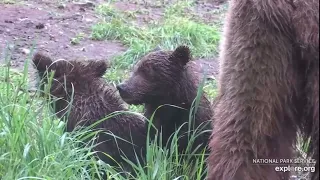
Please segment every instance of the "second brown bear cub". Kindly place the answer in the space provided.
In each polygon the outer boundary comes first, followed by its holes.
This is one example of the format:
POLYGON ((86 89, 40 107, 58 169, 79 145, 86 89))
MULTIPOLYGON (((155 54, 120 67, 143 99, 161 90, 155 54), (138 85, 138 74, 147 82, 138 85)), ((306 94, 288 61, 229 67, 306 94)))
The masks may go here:
MULTIPOLYGON (((178 148, 180 153, 186 149, 190 141, 188 138, 189 127, 191 127, 191 134, 197 129, 200 134, 194 141, 193 147, 200 147, 200 151, 207 145, 210 134, 211 127, 209 123, 212 114, 211 104, 204 95, 201 96, 200 103, 195 116, 194 120, 191 121, 191 125, 187 124, 189 121, 189 117, 193 102, 197 95, 199 84, 199 79, 195 74, 188 66, 191 56, 189 48, 185 46, 179 46, 173 51, 162 51, 160 50, 152 52, 143 57, 136 65, 131 77, 125 82, 116 86, 123 100, 130 104, 145 104, 145 116, 149 119, 156 110, 153 120, 153 123, 157 129, 162 131, 162 146, 168 145, 171 135, 182 125, 179 135, 178 148), (182 108, 173 107, 169 105, 177 106, 182 108)), ((152 134, 156 131, 150 131, 152 134)), ((149 137, 153 138, 153 134, 149 137)))
MULTIPOLYGON (((91 61, 87 63, 78 61, 57 61, 53 62, 50 58, 42 54, 38 53, 34 56, 33 61, 41 78, 45 80, 49 72, 54 72, 53 81, 50 90, 50 95, 54 97, 59 98, 54 103, 56 113, 59 118, 66 117, 68 121, 66 129, 69 132, 74 130, 77 125, 88 126, 104 118, 115 111, 126 111, 125 103, 116 92, 116 89, 108 85, 102 77, 108 67, 104 61, 91 61)), ((126 171, 132 168, 124 162, 121 157, 123 155, 136 164, 136 157, 143 157, 145 153, 146 138, 145 133, 145 123, 141 116, 130 114, 120 114, 107 119, 97 125, 96 129, 102 130, 97 139, 98 144, 94 150, 99 152, 97 154, 101 160, 113 166, 121 163, 126 171), (110 155, 116 162, 108 158, 110 155), (114 133, 115 137, 110 135, 114 133), (119 137, 123 139, 115 139, 119 137)))

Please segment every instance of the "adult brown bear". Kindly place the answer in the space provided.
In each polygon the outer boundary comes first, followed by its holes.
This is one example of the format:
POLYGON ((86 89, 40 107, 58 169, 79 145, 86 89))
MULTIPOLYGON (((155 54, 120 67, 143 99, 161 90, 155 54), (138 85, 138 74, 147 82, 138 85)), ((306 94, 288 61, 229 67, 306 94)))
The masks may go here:
MULTIPOLYGON (((50 72, 54 72, 53 79, 50 90, 50 95, 56 99, 53 103, 55 112, 59 118, 65 117, 67 121, 66 131, 71 132, 78 126, 89 126, 117 111, 127 111, 125 103, 117 93, 115 88, 107 84, 102 77, 108 67, 104 61, 97 61, 83 62, 71 60, 52 61, 50 57, 40 53, 36 53, 32 59, 40 76, 44 80, 46 80, 50 72)), ((119 163, 125 171, 132 171, 132 166, 126 163, 121 156, 125 156, 127 159, 136 164, 138 161, 143 164, 143 158, 145 154, 146 141, 145 124, 144 120, 141 116, 133 114, 118 114, 99 123, 94 128, 100 131, 96 141, 97 145, 94 149, 100 159, 112 166, 117 166, 119 163)))
POLYGON ((319 0, 231 0, 226 22, 220 57, 219 95, 215 109, 212 138, 210 142, 211 153, 208 159, 208 180, 276 180, 289 179, 289 172, 277 172, 275 165, 254 164, 253 159, 288 159, 293 158, 293 148, 298 130, 304 135, 304 140, 311 139, 308 151, 309 156, 316 160, 316 169, 312 176, 313 180, 319 179, 319 0))

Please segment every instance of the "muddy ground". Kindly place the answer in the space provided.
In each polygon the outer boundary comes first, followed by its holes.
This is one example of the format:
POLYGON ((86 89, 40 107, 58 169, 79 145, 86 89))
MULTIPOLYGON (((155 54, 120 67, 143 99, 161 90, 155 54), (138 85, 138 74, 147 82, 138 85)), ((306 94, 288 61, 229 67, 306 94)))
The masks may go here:
MULTIPOLYGON (((95 1, 83 1, 79 2, 71 1, 48 1, 35 0, 33 1, 15 1, 11 4, 0 3, 0 38, 1 60, 2 62, 7 51, 11 52, 11 67, 15 68, 22 69, 25 61, 35 51, 44 51, 49 55, 57 59, 68 59, 109 60, 113 56, 125 51, 127 49, 120 42, 114 41, 95 41, 90 38, 91 29, 92 25, 98 22, 99 18, 97 14, 94 10, 96 6, 106 1, 97 0, 95 1), (71 44, 71 39, 76 37, 80 32, 84 35, 80 43, 75 45, 71 44)), ((146 15, 139 15, 136 21, 141 22, 160 19, 163 14, 165 6, 155 6, 154 3, 140 3, 136 1, 117 1, 114 6, 122 11, 131 10, 135 10, 143 8, 152 12, 146 15)), ((221 4, 219 0, 208 3, 204 1, 197 2, 195 7, 204 21, 211 21, 213 17, 208 12, 213 9, 219 9, 221 4)), ((202 60, 195 62, 195 69, 197 72, 201 65, 211 68, 212 76, 216 76, 218 72, 218 65, 216 61, 206 60, 202 60)))

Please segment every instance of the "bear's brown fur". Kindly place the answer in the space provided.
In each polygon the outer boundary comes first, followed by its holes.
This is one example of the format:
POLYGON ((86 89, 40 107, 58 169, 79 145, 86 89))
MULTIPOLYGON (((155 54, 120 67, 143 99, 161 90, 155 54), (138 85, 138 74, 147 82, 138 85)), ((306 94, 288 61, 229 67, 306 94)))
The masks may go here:
MULTIPOLYGON (((181 138, 178 143, 179 148, 179 152, 183 152, 187 148, 189 141, 187 135, 189 118, 190 110, 193 102, 197 95, 200 80, 188 67, 188 63, 191 59, 191 54, 189 48, 185 46, 179 46, 173 51, 166 51, 156 50, 143 57, 136 65, 131 77, 125 82, 117 86, 121 97, 129 104, 145 104, 145 116, 150 119, 150 118, 156 110, 153 120, 153 123, 158 130, 162 132, 162 138, 163 146, 167 146, 172 141, 168 141, 170 137, 180 126, 184 124, 179 134, 181 138), (173 107, 169 105, 177 106, 182 108, 173 107)), ((207 146, 209 135, 210 137, 211 127, 209 121, 212 115, 212 111, 210 103, 203 94, 200 99, 200 104, 195 116, 195 119, 191 121, 191 131, 199 128, 198 132, 207 131, 197 138, 193 145, 201 150, 207 146)), ((153 136, 155 132, 151 130, 151 138, 155 138, 153 136)))
MULTIPOLYGON (((125 103, 117 93, 116 89, 108 85, 102 77, 108 67, 104 61, 93 61, 87 62, 58 60, 53 62, 49 57, 40 53, 35 53, 33 60, 38 72, 42 79, 47 79, 49 72, 54 72, 53 79, 50 90, 51 97, 61 98, 54 101, 55 111, 58 117, 66 117, 67 121, 66 131, 71 132, 78 126, 88 126, 104 118, 115 111, 127 111, 125 103)), ((94 150, 98 152, 97 154, 101 160, 113 166, 117 166, 118 162, 124 169, 130 171, 130 165, 128 165, 122 160, 121 155, 126 157, 133 162, 136 162, 136 153, 141 163, 142 158, 145 154, 146 138, 144 119, 140 116, 132 114, 118 114, 99 123, 95 128, 102 131, 98 135, 96 143, 98 144, 94 150), (105 153, 113 158, 115 162, 102 153, 105 153), (114 137, 109 134, 114 134, 114 137)))
POLYGON ((300 130, 306 139, 311 136, 311 142, 308 154, 317 161, 316 166, 316 172, 311 175, 313 180, 319 179, 319 56, 319 0, 299 0, 295 1, 285 0, 231 0, 221 47, 220 61, 219 94, 218 101, 214 110, 212 139, 209 144, 211 151, 208 161, 208 180, 278 180, 289 179, 289 172, 276 172, 275 167, 278 165, 254 164, 253 159, 292 159, 296 134, 300 130))

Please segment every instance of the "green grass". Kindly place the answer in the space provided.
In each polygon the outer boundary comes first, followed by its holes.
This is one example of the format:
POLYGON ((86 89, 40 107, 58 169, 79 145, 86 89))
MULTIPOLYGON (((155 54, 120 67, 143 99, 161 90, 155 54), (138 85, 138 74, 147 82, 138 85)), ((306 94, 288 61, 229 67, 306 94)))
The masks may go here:
MULTIPOLYGON (((94 159, 92 150, 93 146, 91 141, 85 143, 82 141, 88 134, 93 136, 95 132, 91 132, 87 129, 77 130, 71 133, 64 133, 65 123, 56 118, 55 114, 51 110, 50 102, 46 101, 39 93, 28 93, 29 82, 27 69, 28 59, 24 71, 20 72, 13 70, 6 66, 0 66, 0 77, 1 77, 0 90, 0 179, 6 180, 17 179, 50 179, 54 180, 73 179, 94 179, 93 175, 104 171, 108 172, 111 177, 118 180, 124 180, 129 178, 122 176, 111 167, 94 159)), ((201 168, 205 162, 203 154, 198 154, 199 158, 194 159, 195 154, 188 150, 182 159, 177 153, 177 132, 173 136, 173 141, 165 148, 160 148, 155 141, 147 145, 146 166, 131 164, 138 175, 137 179, 146 180, 171 179, 188 179, 197 180, 202 175, 206 173, 206 169, 201 168)), ((191 133, 190 138, 190 147, 196 135, 191 133)), ((199 98, 195 99, 195 108, 198 103, 199 98)), ((191 113, 190 118, 194 117, 194 113, 191 113)), ((47 86, 45 93, 49 91, 47 86)))
POLYGON ((128 69, 132 67, 140 57, 156 47, 166 50, 172 50, 181 44, 188 45, 191 49, 194 57, 209 57, 216 53, 217 49, 216 50, 220 37, 219 28, 192 20, 191 17, 186 16, 180 11, 177 10, 186 6, 190 6, 190 3, 186 3, 186 2, 174 4, 166 9, 163 19, 159 22, 155 22, 141 25, 141 24, 136 23, 134 13, 124 13, 116 10, 111 3, 108 3, 98 6, 96 11, 102 16, 102 20, 93 26, 91 37, 96 40, 117 40, 123 43, 128 48, 126 52, 113 58, 111 70, 107 75, 109 80, 117 82, 127 77, 116 75, 120 70, 120 74, 127 74, 128 69))
POLYGON ((14 0, 0 0, 0 4, 14 4, 17 2, 14 0))
POLYGON ((86 36, 85 35, 84 33, 80 33, 78 34, 73 38, 71 38, 70 43, 73 45, 78 45, 79 44, 81 40, 84 40, 82 39, 86 36))
POLYGON ((218 90, 217 83, 216 85, 216 80, 207 80, 204 85, 203 88, 207 95, 209 99, 213 99, 217 96, 218 90))
POLYGON ((126 68, 135 63, 138 58, 139 58, 147 52, 158 46, 164 49, 171 50, 182 44, 188 45, 191 49, 195 57, 209 57, 216 52, 217 43, 219 42, 220 34, 218 28, 201 23, 196 22, 190 19, 190 17, 178 16, 169 11, 170 14, 166 15, 166 13, 162 23, 156 24, 156 23, 143 26, 136 24, 125 17, 123 13, 118 12, 108 4, 98 6, 97 11, 106 18, 92 27, 92 38, 98 40, 120 40, 128 49, 125 53, 115 58, 114 62, 115 66, 126 68))

